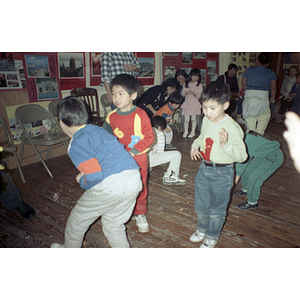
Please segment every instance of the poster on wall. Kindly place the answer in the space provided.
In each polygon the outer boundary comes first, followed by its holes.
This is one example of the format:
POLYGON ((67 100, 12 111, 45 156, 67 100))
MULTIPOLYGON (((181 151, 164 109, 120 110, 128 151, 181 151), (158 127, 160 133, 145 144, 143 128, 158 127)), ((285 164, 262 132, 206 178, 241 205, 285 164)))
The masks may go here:
POLYGON ((62 90, 71 90, 75 88, 84 87, 86 86, 85 71, 85 58, 84 53, 76 53, 58 52, 57 57, 59 73, 59 77, 60 85, 62 90))
POLYGON ((101 76, 101 56, 102 52, 91 52, 90 55, 90 85, 93 86, 98 86, 100 85, 102 81, 101 76))
POLYGON ((30 102, 35 102, 49 100, 56 100, 61 98, 61 92, 58 79, 57 61, 55 53, 43 53, 35 54, 27 53, 24 54, 25 66, 25 75, 27 78, 27 84, 29 99, 30 102))
POLYGON ((27 88, 27 84, 25 76, 23 63, 22 56, 16 53, 8 53, 2 52, 0 55, 0 90, 6 90, 25 89, 27 88))
POLYGON ((152 85, 154 84, 155 64, 155 58, 154 52, 137 52, 135 55, 141 66, 141 70, 137 78, 141 86, 146 85, 152 85))

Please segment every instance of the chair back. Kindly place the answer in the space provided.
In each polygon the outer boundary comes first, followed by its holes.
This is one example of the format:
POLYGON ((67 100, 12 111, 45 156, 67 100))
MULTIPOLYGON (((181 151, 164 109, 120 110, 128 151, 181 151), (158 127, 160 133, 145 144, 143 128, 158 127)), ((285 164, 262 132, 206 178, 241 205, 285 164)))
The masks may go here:
POLYGON ((106 109, 108 108, 112 107, 111 106, 109 102, 107 100, 107 93, 105 94, 103 94, 100 99, 102 107, 103 107, 104 111, 104 118, 106 118, 106 115, 107 117, 109 111, 106 109))
POLYGON ((100 117, 100 108, 98 96, 98 93, 96 89, 92 88, 82 87, 84 88, 78 88, 74 89, 70 92, 72 97, 73 96, 79 98, 80 98, 85 101, 88 107, 89 113, 91 116, 95 116, 100 117))
POLYGON ((51 116, 57 120, 57 107, 58 103, 62 100, 54 100, 50 102, 49 101, 48 110, 50 114, 51 114, 51 116))
POLYGON ((5 135, 4 136, 4 142, 3 142, 1 137, 1 145, 9 143, 9 144, 13 145, 13 143, 12 139, 8 130, 8 127, 3 116, 0 113, 0 126, 3 126, 4 130, 4 135, 2 131, 1 136, 5 135))

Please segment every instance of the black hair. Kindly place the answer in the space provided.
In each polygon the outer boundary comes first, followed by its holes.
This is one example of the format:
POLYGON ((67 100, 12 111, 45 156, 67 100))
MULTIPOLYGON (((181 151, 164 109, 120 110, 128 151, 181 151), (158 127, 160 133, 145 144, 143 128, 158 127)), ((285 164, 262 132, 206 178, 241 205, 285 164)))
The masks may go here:
POLYGON ((177 79, 177 77, 181 75, 185 77, 186 80, 188 76, 186 72, 184 71, 186 70, 180 69, 176 71, 175 75, 175 79, 177 79))
POLYGON ((295 69, 298 74, 299 71, 298 66, 294 65, 293 65, 289 67, 287 75, 288 74, 289 75, 290 74, 290 70, 293 69, 295 69))
POLYGON ((230 87, 227 83, 216 81, 214 81, 209 84, 204 90, 200 98, 200 102, 201 104, 206 101, 209 100, 214 100, 221 104, 225 104, 226 102, 230 102, 231 94, 230 87))
POLYGON ((237 65, 232 63, 230 63, 228 67, 228 71, 234 68, 236 71, 238 69, 237 65))
POLYGON ((177 91, 180 90, 180 85, 178 81, 174 78, 169 78, 165 80, 161 85, 164 95, 165 94, 167 90, 167 87, 175 87, 177 91))
POLYGON ((261 52, 258 56, 258 58, 257 58, 260 63, 264 66, 268 66, 266 65, 270 64, 272 57, 270 53, 266 52, 261 52))
POLYGON ((120 74, 116 76, 115 76, 110 83, 110 89, 111 89, 115 86, 120 86, 123 88, 131 95, 136 92, 139 93, 139 83, 137 79, 131 75, 127 74, 120 74))
POLYGON ((201 82, 201 73, 199 69, 195 68, 191 69, 191 70, 188 77, 186 81, 185 87, 189 88, 188 87, 188 85, 191 80, 191 76, 196 75, 194 76, 199 76, 198 81, 196 86, 200 86, 199 85, 201 82))
POLYGON ((151 123, 152 127, 159 128, 157 127, 161 126, 161 129, 164 130, 167 126, 167 124, 166 119, 161 116, 155 116, 151 118, 151 123))
POLYGON ((180 93, 178 92, 175 92, 171 93, 168 99, 170 103, 180 104, 181 105, 183 101, 183 99, 180 93))
POLYGON ((72 96, 68 96, 60 101, 57 106, 57 114, 59 119, 65 124, 69 127, 83 125, 88 123, 89 116, 88 111, 86 105, 84 101, 78 98, 72 96))

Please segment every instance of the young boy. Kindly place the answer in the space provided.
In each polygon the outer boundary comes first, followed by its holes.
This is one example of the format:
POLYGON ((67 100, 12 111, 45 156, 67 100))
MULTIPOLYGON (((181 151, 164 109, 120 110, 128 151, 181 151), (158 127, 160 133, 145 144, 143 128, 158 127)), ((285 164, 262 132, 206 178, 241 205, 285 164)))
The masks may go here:
POLYGON ((243 139, 244 133, 240 126, 229 116, 225 112, 229 107, 231 94, 229 84, 215 81, 209 84, 202 94, 200 99, 204 114, 200 136, 193 143, 191 149, 191 160, 203 159, 195 179, 195 209, 198 219, 198 229, 189 239, 193 242, 203 242, 200 248, 212 248, 216 245, 224 223, 226 218, 227 210, 234 178, 234 162, 244 162, 247 157, 247 153, 243 139))
POLYGON ((260 195, 261 187, 266 180, 281 166, 284 160, 283 154, 280 148, 280 143, 277 141, 272 141, 265 138, 253 131, 245 132, 245 143, 248 151, 249 159, 243 164, 238 163, 235 165, 236 175, 235 183, 237 184, 241 177, 242 189, 234 192, 235 195, 240 196, 247 196, 248 200, 244 203, 238 205, 238 208, 243 209, 250 209, 258 207, 258 202, 260 195))
POLYGON ((130 218, 136 202, 136 198, 141 190, 142 186, 138 165, 130 155, 118 141, 118 139, 99 126, 88 124, 88 113, 83 100, 73 97, 67 97, 60 102, 57 109, 61 127, 64 133, 72 138, 68 151, 69 157, 80 172, 75 179, 85 191, 72 210, 68 219, 65 231, 65 241, 63 245, 55 243, 50 246, 53 248, 72 248, 81 247, 84 235, 91 224, 101 216, 102 225, 103 231, 111 247, 129 247, 124 224, 130 218))
MULTIPOLYGON (((181 94, 178 92, 173 92, 169 97, 168 102, 169 100, 169 102, 160 108, 153 116, 161 116, 166 119, 167 123, 173 122, 176 121, 172 119, 172 118, 174 114, 175 110, 179 108, 183 101, 181 94)), ((171 144, 173 137, 173 132, 170 126, 168 125, 167 125, 164 131, 165 136, 166 140, 166 149, 176 149, 176 147, 173 147, 171 144)))
POLYGON ((153 116, 151 119, 151 123, 156 135, 156 142, 153 148, 149 153, 149 164, 150 168, 157 166, 162 164, 169 163, 169 166, 163 177, 163 185, 181 185, 186 183, 186 180, 181 179, 178 177, 181 163, 182 156, 179 151, 172 151, 164 152, 165 144, 165 138, 164 131, 167 125, 165 118, 158 116, 153 116))
POLYGON ((138 81, 133 76, 126 74, 119 74, 110 82, 110 86, 112 93, 113 102, 117 107, 116 109, 109 113, 102 127, 116 136, 120 142, 124 145, 126 150, 133 156, 140 168, 141 176, 143 184, 143 189, 137 198, 137 202, 134 210, 135 218, 139 232, 143 233, 149 231, 149 226, 146 219, 147 205, 147 187, 148 165, 147 153, 154 141, 154 134, 149 117, 146 112, 142 109, 133 105, 133 101, 137 98, 139 87, 138 81))

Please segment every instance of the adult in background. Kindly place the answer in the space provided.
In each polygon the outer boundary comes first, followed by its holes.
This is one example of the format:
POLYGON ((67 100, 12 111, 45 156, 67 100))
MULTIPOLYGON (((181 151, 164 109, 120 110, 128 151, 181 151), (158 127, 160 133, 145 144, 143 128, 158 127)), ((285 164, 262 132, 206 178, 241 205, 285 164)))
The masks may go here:
POLYGON ((117 107, 113 104, 111 91, 109 85, 109 84, 114 77, 120 74, 126 73, 135 77, 139 74, 141 70, 141 66, 140 64, 132 52, 104 52, 101 56, 101 71, 102 81, 107 92, 107 101, 111 104, 111 108, 114 109, 117 107))
POLYGON ((157 85, 150 88, 144 93, 141 96, 137 102, 137 106, 140 107, 145 110, 150 118, 163 106, 169 102, 168 98, 172 93, 180 90, 180 85, 178 81, 174 78, 168 78, 168 79, 164 81, 161 85, 157 85))
POLYGON ((251 130, 263 135, 270 119, 271 114, 270 103, 275 103, 276 89, 277 80, 275 74, 272 70, 267 68, 271 61, 271 54, 263 52, 258 55, 256 66, 248 69, 245 72, 242 79, 242 86, 245 91, 245 95, 242 107, 243 109, 243 117, 245 121, 246 129, 251 130), (270 91, 270 97, 269 94, 269 89, 270 91))
POLYGON ((290 92, 292 87, 296 82, 296 75, 298 71, 298 67, 296 66, 291 66, 288 71, 288 73, 283 80, 281 87, 280 93, 281 95, 280 100, 281 98, 281 104, 276 120, 277 123, 283 123, 282 116, 286 111, 286 110, 291 108, 293 104, 292 98, 290 96, 290 92))
MULTIPOLYGON (((4 162, 2 161, 0 156, 0 202, 9 210, 13 210, 15 209, 19 211, 24 219, 30 219, 35 216, 35 210, 26 203, 23 200, 20 194, 19 190, 15 184, 8 170, 5 166, 4 162)), ((0 153, 4 149, 0 146, 0 153)))
POLYGON ((231 92, 230 106, 229 107, 226 111, 227 114, 231 115, 235 112, 236 108, 237 101, 239 97, 239 88, 237 79, 236 75, 237 71, 237 65, 236 65, 232 63, 228 65, 228 71, 227 71, 222 75, 218 77, 217 81, 224 82, 228 84, 229 84, 231 92))

